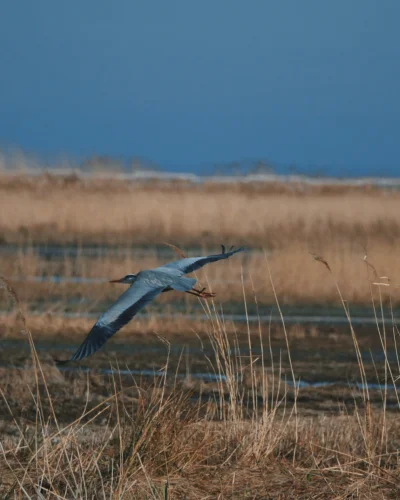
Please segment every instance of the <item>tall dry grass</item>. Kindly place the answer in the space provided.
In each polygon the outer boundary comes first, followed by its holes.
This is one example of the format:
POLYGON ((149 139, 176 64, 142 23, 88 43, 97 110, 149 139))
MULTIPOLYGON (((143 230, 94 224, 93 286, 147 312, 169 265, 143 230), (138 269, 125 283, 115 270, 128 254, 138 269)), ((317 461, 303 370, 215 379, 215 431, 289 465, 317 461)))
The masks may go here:
MULTIPOLYGON (((56 303, 65 308, 69 298, 82 299, 79 311, 98 310, 98 304, 112 301, 124 290, 123 286, 95 282, 85 283, 72 282, 74 278, 105 279, 119 278, 128 273, 156 267, 177 258, 171 249, 171 254, 162 258, 150 250, 148 255, 134 254, 123 256, 101 255, 94 257, 79 255, 75 258, 67 256, 50 260, 31 252, 16 251, 14 255, 0 255, 0 270, 9 278, 20 278, 13 283, 23 302, 34 301, 48 302, 51 308, 56 303), (24 281, 26 277, 57 276, 72 278, 71 282, 46 282, 24 281)), ((283 304, 307 305, 312 304, 328 305, 339 304, 338 297, 329 280, 321 274, 321 270, 309 252, 322 252, 329 261, 333 272, 351 304, 370 305, 370 293, 365 262, 365 250, 356 244, 335 242, 329 245, 310 245, 292 242, 282 248, 272 251, 269 258, 276 288, 283 304)), ((209 287, 215 292, 219 303, 242 302, 241 272, 245 275, 244 285, 247 293, 252 293, 253 287, 260 304, 274 304, 274 297, 268 276, 264 269, 264 256, 262 251, 251 251, 236 255, 225 261, 207 266, 196 273, 202 285, 209 287)), ((367 248, 369 260, 374 263, 377 271, 376 282, 384 275, 390 278, 392 304, 397 306, 400 301, 400 249, 395 245, 373 242, 367 248)), ((184 294, 165 293, 157 301, 164 305, 184 301, 187 313, 198 303, 195 299, 184 294)), ((216 249, 205 249, 201 253, 208 254, 216 249)))
MULTIPOLYGON (((400 437, 397 409, 391 414, 386 409, 387 384, 399 376, 391 371, 386 356, 386 336, 398 333, 379 329, 386 369, 381 392, 381 408, 372 410, 369 391, 365 385, 353 410, 338 417, 320 416, 310 418, 302 416, 296 405, 302 391, 291 387, 290 382, 297 384, 296 373, 291 369, 286 382, 282 382, 281 365, 272 355, 269 343, 264 344, 261 323, 257 345, 249 331, 248 340, 250 356, 241 356, 235 335, 227 335, 222 317, 211 307, 206 310, 209 315, 209 338, 215 353, 208 359, 210 369, 219 377, 212 398, 192 400, 192 392, 179 383, 174 372, 170 373, 168 355, 162 376, 145 386, 133 378, 126 386, 116 366, 107 391, 96 401, 91 400, 92 383, 89 377, 81 400, 79 416, 65 422, 66 407, 58 384, 69 386, 61 374, 55 375, 53 366, 46 367, 41 363, 17 296, 10 284, 6 282, 6 288, 19 313, 19 319, 31 346, 30 377, 25 379, 25 392, 30 397, 32 412, 30 419, 21 419, 22 408, 14 403, 18 396, 10 383, 6 388, 2 385, 3 406, 7 409, 8 431, 1 437, 0 450, 1 492, 5 498, 85 498, 168 499, 227 498, 397 498, 399 494, 398 444, 400 437), (263 348, 257 357, 252 354, 254 345, 263 348)), ((319 259, 326 264, 325 276, 338 295, 347 315, 343 292, 330 272, 331 264, 323 256, 319 259)), ((358 340, 349 315, 349 334, 358 353, 358 340)), ((360 381, 367 382, 362 361, 359 357, 360 381)), ((290 344, 282 315, 282 323, 289 356, 290 344)), ((374 305, 377 315, 383 303, 382 295, 374 305)), ((278 295, 271 279, 275 301, 279 309, 278 295)))
MULTIPOLYGON (((216 250, 218 243, 243 244, 251 248, 261 246, 269 251, 276 286, 283 304, 337 302, 337 297, 310 257, 309 252, 324 254, 329 260, 341 287, 346 290, 347 300, 354 303, 369 304, 369 295, 365 283, 364 255, 374 262, 380 276, 391 274, 394 304, 399 302, 396 286, 400 284, 399 254, 400 218, 400 192, 387 190, 305 186, 261 183, 227 185, 215 183, 197 184, 155 181, 148 183, 129 182, 91 178, 81 180, 75 176, 57 177, 46 175, 35 177, 0 174, 0 242, 27 245, 38 243, 114 245, 153 245, 168 241, 176 243, 187 249, 194 246, 204 253, 216 250)), ((155 253, 148 256, 111 257, 68 259, 57 262, 38 258, 34 255, 17 253, 13 257, 0 256, 0 267, 6 276, 53 274, 89 277, 113 277, 164 263, 155 253)), ((209 267, 198 275, 203 280, 207 278, 218 294, 218 282, 225 283, 223 300, 241 300, 240 275, 242 266, 247 274, 261 266, 262 254, 238 255, 222 265, 209 267)), ((118 292, 102 286, 80 287, 25 287, 16 285, 25 299, 29 295, 61 292, 67 296, 75 293, 98 300, 103 297, 114 298, 118 292)), ((258 273, 254 283, 258 299, 263 303, 273 303, 273 294, 265 273, 258 273)), ((162 300, 168 301, 176 295, 165 294, 162 300)))
POLYGON ((277 187, 227 186, 216 184, 198 186, 157 182, 148 184, 134 182, 62 179, 46 176, 24 181, 0 175, 0 232, 3 241, 21 243, 32 242, 134 244, 152 244, 167 240, 184 245, 213 245, 225 242, 272 248, 281 248, 289 244, 327 247, 333 242, 343 242, 364 247, 371 241, 395 245, 400 233, 400 193, 381 190, 332 190, 317 188, 294 189, 277 187))

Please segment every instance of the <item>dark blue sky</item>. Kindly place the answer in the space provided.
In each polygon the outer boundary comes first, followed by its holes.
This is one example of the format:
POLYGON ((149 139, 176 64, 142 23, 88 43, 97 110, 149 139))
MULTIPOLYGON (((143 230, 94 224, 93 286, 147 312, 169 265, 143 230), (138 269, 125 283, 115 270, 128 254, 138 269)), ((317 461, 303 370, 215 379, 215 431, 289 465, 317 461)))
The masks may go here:
POLYGON ((301 168, 324 166, 327 173, 400 175, 400 0, 273 0, 136 1, 132 0, 106 1, 2 0, 0 7, 0 146, 17 146, 44 156, 63 154, 78 158, 92 153, 145 157, 167 168, 177 170, 199 170, 201 165, 260 157, 280 165, 294 164, 301 168))

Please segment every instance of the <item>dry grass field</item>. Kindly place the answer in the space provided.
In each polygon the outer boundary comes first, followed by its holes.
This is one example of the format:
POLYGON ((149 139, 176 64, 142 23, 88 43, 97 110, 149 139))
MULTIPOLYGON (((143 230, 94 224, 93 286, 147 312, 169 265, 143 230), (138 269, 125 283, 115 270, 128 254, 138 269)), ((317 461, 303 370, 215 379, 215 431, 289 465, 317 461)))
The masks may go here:
POLYGON ((398 246, 400 231, 400 192, 370 188, 267 184, 192 184, 185 182, 131 182, 45 175, 36 177, 0 174, 0 251, 0 274, 6 278, 0 288, 0 498, 169 500, 226 499, 381 499, 400 498, 399 354, 399 333, 395 316, 400 300, 400 262, 398 246), (53 359, 67 356, 95 322, 86 312, 97 314, 122 292, 121 286, 88 280, 115 278, 174 259, 174 251, 162 245, 166 241, 176 244, 191 255, 215 251, 220 243, 248 246, 250 251, 198 272, 200 282, 217 293, 215 301, 203 301, 176 292, 166 293, 148 308, 149 315, 137 317, 84 366, 58 370, 53 359), (322 308, 338 307, 346 322, 342 325, 286 324, 284 312, 279 322, 247 321, 250 315, 273 307, 277 316, 286 306, 303 310, 311 305, 322 308), (353 307, 368 309, 377 324, 368 326, 352 323, 353 307), (40 254, 36 246, 73 247, 75 254, 40 254), (224 313, 241 311, 245 321, 225 320, 224 313), (35 281, 35 278, 61 276, 65 281, 35 281), (87 244, 99 248, 93 256, 86 253, 87 244), (377 321, 394 315, 394 323, 377 321), (105 248, 127 250, 123 255, 105 248))
POLYGON ((143 245, 158 244, 163 241, 170 241, 181 245, 208 246, 228 242, 272 249, 298 244, 317 250, 322 246, 326 248, 335 241, 335 246, 346 243, 362 251, 370 244, 396 244, 400 231, 400 192, 376 189, 336 188, 331 190, 326 187, 256 184, 207 184, 197 185, 175 182, 160 182, 151 183, 84 179, 46 176, 31 178, 10 178, 4 174, 0 179, 0 232, 3 242, 27 243, 31 242, 56 243, 143 245))
MULTIPOLYGON (((272 271, 276 288, 283 304, 338 304, 338 294, 332 287, 326 271, 314 259, 310 249, 305 243, 290 243, 282 248, 271 251, 267 255, 262 251, 251 251, 237 255, 220 265, 209 266, 195 273, 202 285, 207 286, 217 294, 217 300, 222 304, 230 301, 241 302, 243 298, 243 289, 248 296, 256 295, 259 302, 263 304, 274 303, 273 292, 268 278, 267 261, 272 271)), ((50 260, 28 251, 28 253, 16 252, 10 255, 0 255, 0 263, 4 274, 10 278, 16 278, 15 287, 25 302, 39 296, 57 295, 60 301, 72 296, 94 302, 116 298, 124 287, 94 281, 119 278, 130 272, 136 272, 158 266, 177 258, 173 251, 162 257, 151 255, 151 249, 148 255, 126 255, 121 257, 109 255, 71 257, 67 255, 59 258, 50 260), (59 276, 68 279, 61 283, 31 282, 27 288, 22 277, 59 276), (86 278, 94 282, 72 282, 76 277, 86 278)), ((370 244, 367 261, 375 267, 375 272, 364 260, 364 254, 362 250, 346 242, 342 244, 319 245, 318 251, 330 264, 333 274, 344 291, 347 300, 353 304, 370 304, 371 298, 370 282, 383 282, 390 285, 392 304, 400 303, 400 253, 394 243, 370 244)), ((159 299, 163 303, 184 299, 180 294, 168 293, 159 299)), ((191 256, 219 251, 216 246, 187 253, 191 256)), ((188 307, 194 298, 184 297, 188 307)))
MULTIPOLYGON (((393 292, 392 300, 398 304, 400 279, 399 239, 400 233, 400 192, 370 188, 321 187, 261 183, 228 185, 207 183, 203 185, 165 181, 152 183, 46 176, 32 178, 28 176, 12 177, 2 174, 0 178, 0 241, 4 244, 30 245, 43 244, 103 245, 130 247, 160 245, 165 241, 177 244, 193 255, 192 246, 204 253, 217 250, 219 243, 245 245, 252 249, 266 249, 282 303, 329 303, 337 301, 337 295, 309 253, 321 255, 328 261, 348 300, 353 303, 370 303, 370 296, 364 255, 375 266, 378 276, 389 276, 393 292)), ((17 249, 14 255, 1 258, 2 273, 8 276, 50 274, 54 272, 64 276, 113 277, 165 262, 150 250, 148 255, 113 258, 105 254, 99 258, 80 258, 76 261, 49 262, 34 255, 19 254, 17 249)), ((240 283, 243 268, 248 292, 252 291, 251 279, 260 302, 271 303, 273 298, 265 268, 265 255, 260 251, 236 257, 222 266, 210 267, 198 277, 207 278, 218 294, 218 280, 238 282, 239 286, 224 287, 224 298, 239 301, 242 295, 240 283)))

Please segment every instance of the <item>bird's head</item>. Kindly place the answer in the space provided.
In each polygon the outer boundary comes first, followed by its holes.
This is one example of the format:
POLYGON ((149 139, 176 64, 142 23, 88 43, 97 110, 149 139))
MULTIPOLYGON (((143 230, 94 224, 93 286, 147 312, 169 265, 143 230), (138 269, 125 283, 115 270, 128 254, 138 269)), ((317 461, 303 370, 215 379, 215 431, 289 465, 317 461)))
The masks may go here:
POLYGON ((137 274, 127 274, 127 275, 120 279, 112 280, 108 281, 111 283, 117 283, 128 284, 130 285, 134 283, 137 277, 137 274))

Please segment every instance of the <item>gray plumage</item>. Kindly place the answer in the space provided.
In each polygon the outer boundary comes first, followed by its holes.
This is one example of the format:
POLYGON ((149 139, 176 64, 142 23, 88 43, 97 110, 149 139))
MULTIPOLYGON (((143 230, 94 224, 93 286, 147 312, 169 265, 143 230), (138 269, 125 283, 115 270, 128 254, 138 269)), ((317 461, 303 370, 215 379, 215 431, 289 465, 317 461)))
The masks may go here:
POLYGON ((160 267, 155 269, 165 272, 175 274, 181 276, 195 271, 207 264, 213 262, 228 258, 234 254, 239 252, 244 251, 244 248, 233 249, 232 247, 227 253, 223 244, 222 246, 222 253, 220 254, 198 257, 180 259, 180 260, 172 262, 160 267))
POLYGON ((227 252, 222 244, 222 253, 214 255, 181 259, 151 270, 142 271, 137 274, 127 275, 117 282, 131 285, 117 300, 98 320, 74 355, 68 360, 58 362, 63 363, 80 360, 93 354, 98 350, 120 329, 125 325, 144 307, 161 293, 170 290, 174 290, 191 293, 197 280, 193 278, 183 276, 197 270, 209 263, 228 258, 234 254, 243 251, 245 248, 231 249, 227 252))

